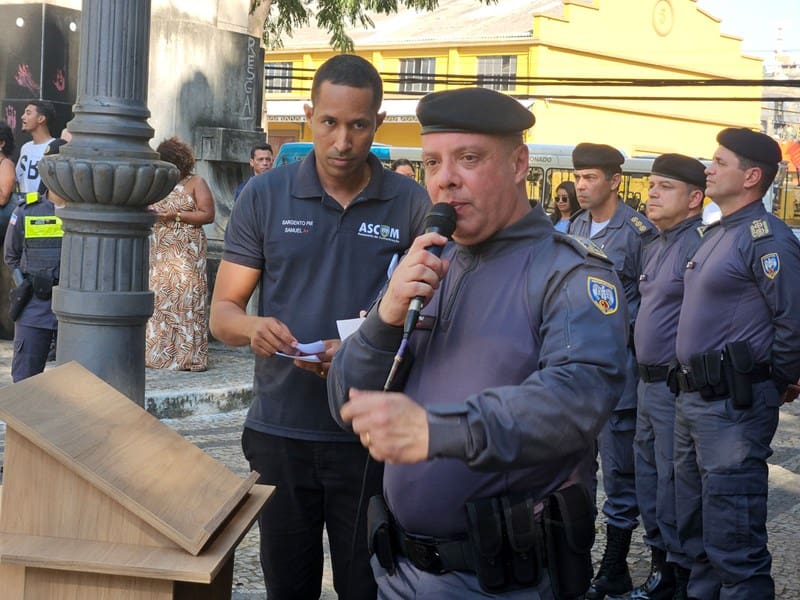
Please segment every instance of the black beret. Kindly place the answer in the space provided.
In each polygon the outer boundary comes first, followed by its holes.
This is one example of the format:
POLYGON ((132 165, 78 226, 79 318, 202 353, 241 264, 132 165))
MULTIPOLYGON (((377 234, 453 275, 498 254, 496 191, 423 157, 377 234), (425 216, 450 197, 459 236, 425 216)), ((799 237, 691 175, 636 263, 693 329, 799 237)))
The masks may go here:
POLYGON ((59 154, 60 152, 60 147, 66 144, 68 142, 61 138, 56 138, 49 143, 44 152, 44 156, 59 154))
POLYGON ((479 133, 496 135, 520 133, 532 127, 535 121, 534 115, 514 98, 487 88, 474 87, 449 90, 427 94, 419 101, 416 111, 417 117, 422 127, 421 134, 441 132, 460 132, 479 133))
POLYGON ((705 165, 697 159, 675 153, 667 153, 661 155, 655 159, 651 170, 652 174, 658 175, 687 183, 704 190, 706 185, 705 165))
POLYGON ((722 146, 747 159, 767 165, 776 165, 782 161, 782 152, 777 142, 767 135, 744 128, 728 128, 721 131, 717 136, 716 140, 722 146))
MULTIPOLYGON (((59 154, 61 146, 65 145, 68 142, 65 140, 60 138, 56 138, 48 144, 44 152, 43 156, 48 156, 52 155, 59 154)), ((44 181, 40 181, 38 192, 40 194, 44 194, 48 191, 44 181)))
POLYGON ((622 153, 617 149, 605 144, 580 143, 573 149, 572 158, 574 169, 588 169, 592 168, 621 170, 621 166, 625 159, 622 153))

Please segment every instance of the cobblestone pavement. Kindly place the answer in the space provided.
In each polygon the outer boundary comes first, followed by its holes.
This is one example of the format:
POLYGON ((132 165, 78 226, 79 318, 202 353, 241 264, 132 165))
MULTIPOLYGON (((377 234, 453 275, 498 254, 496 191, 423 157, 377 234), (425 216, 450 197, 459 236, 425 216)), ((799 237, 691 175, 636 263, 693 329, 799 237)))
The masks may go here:
MULTIPOLYGON (((237 474, 246 475, 248 466, 242 455, 240 440, 252 378, 252 357, 249 353, 211 344, 209 371, 205 373, 181 373, 147 370, 146 395, 149 410, 162 418, 163 422, 176 430, 237 474)), ((782 408, 780 425, 773 443, 774 454, 770 462, 769 532, 777 599, 800 600, 800 581, 795 570, 800 562, 800 549, 797 542, 800 529, 800 401, 782 408)), ((238 547, 235 562, 233 600, 264 600, 265 594, 258 558, 258 532, 255 526, 238 547)), ((639 527, 634 535, 629 561, 635 585, 646 579, 650 556, 639 527)), ((0 340, 0 388, 9 384, 10 342, 0 340)), ((326 556, 322 600, 331 600, 335 598, 326 544, 326 556)), ((593 559, 598 564, 604 543, 604 527, 599 518, 593 559)), ((0 421, 0 462, 2 458, 5 428, 0 421)), ((601 484, 598 502, 603 502, 601 484)))

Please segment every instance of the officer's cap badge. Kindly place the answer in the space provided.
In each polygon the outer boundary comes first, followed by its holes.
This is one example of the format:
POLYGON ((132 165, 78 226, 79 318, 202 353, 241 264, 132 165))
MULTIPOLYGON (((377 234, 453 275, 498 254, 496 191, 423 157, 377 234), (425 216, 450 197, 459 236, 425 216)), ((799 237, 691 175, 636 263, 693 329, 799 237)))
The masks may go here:
POLYGON ((778 253, 769 253, 762 256, 760 260, 761 262, 762 268, 766 276, 770 279, 774 279, 780 271, 780 261, 778 253))
POLYGON ((605 315, 610 315, 614 313, 618 310, 618 296, 616 286, 604 280, 591 276, 587 277, 587 289, 591 302, 605 315))
POLYGON ((768 224, 765 220, 761 219, 757 219, 751 223, 750 228, 751 235, 753 239, 758 239, 767 236, 770 232, 768 224))

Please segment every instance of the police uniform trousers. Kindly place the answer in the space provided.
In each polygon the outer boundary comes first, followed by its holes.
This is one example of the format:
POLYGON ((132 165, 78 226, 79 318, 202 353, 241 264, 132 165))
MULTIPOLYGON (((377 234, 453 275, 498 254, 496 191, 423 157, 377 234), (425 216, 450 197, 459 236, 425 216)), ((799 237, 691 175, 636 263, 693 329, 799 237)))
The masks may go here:
POLYGON ((638 380, 638 366, 632 352, 628 351, 625 391, 622 398, 598 436, 598 447, 606 500, 602 508, 608 524, 623 530, 634 530, 638 524, 639 509, 637 504, 633 447, 636 424, 636 387, 638 380))
POLYGON ((767 548, 766 518, 767 514, 768 470, 766 461, 772 453, 770 445, 778 423, 779 395, 772 381, 753 384, 753 406, 747 409, 734 409, 729 397, 707 401, 696 392, 682 392, 677 399, 674 448, 677 526, 682 549, 693 561, 688 591, 690 597, 705 598, 763 600, 774 598, 774 582, 771 576, 771 556, 767 548))
POLYGON ((442 574, 429 573, 418 569, 403 556, 396 556, 397 568, 394 574, 390 576, 379 563, 376 556, 372 556, 371 564, 378 587, 378 600, 463 600, 473 598, 501 598, 505 600, 555 600, 546 569, 537 586, 496 594, 489 594, 481 589, 475 574, 457 571, 453 571, 442 574))
POLYGON ((691 568, 691 563, 682 552, 677 534, 673 458, 673 448, 676 395, 669 390, 665 381, 646 382, 640 380, 638 387, 637 423, 634 444, 636 490, 639 509, 645 532, 645 542, 650 546, 666 552, 668 561, 676 563, 685 568, 691 568))
POLYGON ((14 350, 11 369, 12 379, 15 383, 40 373, 44 371, 54 334, 54 329, 34 327, 16 322, 15 326, 13 346, 14 350))

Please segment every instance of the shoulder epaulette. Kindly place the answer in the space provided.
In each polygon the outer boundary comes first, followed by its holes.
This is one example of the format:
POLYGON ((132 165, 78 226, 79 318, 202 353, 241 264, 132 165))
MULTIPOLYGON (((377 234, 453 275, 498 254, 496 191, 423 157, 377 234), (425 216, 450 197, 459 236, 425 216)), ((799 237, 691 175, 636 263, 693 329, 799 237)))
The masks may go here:
POLYGON ((591 240, 587 238, 571 235, 564 234, 556 236, 556 240, 569 245, 580 252, 584 256, 589 255, 610 262, 610 260, 605 252, 591 240))
POLYGON ((752 239, 760 239, 772 235, 772 233, 766 220, 764 219, 757 219, 752 221, 750 225, 750 231, 752 239))
POLYGON ((586 212, 586 209, 579 209, 569 217, 569 222, 574 222, 578 217, 586 212))
POLYGON ((642 220, 639 216, 635 215, 629 218, 629 220, 633 227, 637 231, 641 234, 647 233, 650 229, 642 220))

